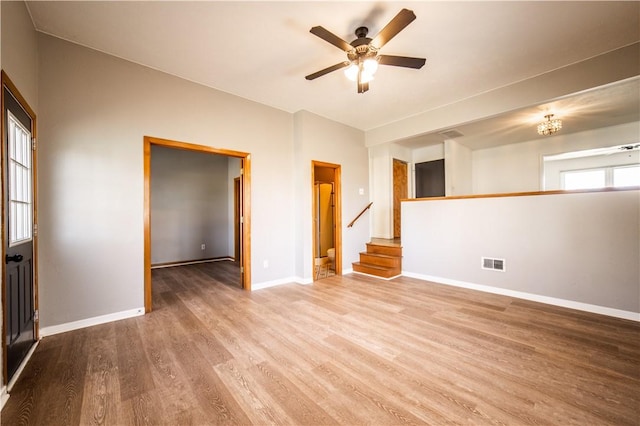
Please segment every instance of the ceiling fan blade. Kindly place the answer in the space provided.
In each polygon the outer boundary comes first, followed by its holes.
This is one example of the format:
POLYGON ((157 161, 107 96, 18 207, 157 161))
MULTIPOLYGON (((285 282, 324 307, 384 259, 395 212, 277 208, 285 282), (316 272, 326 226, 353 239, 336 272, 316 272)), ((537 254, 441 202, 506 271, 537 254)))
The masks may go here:
POLYGON ((322 76, 329 73, 346 67, 350 65, 350 61, 344 61, 326 68, 322 70, 316 72, 305 77, 308 80, 312 80, 322 76))
POLYGON ((402 9, 379 33, 371 42, 372 45, 379 49, 381 48, 396 35, 414 20, 417 18, 413 11, 406 9, 402 9))
POLYGON ((402 56, 378 55, 379 63, 383 65, 387 65, 419 69, 425 64, 426 60, 425 58, 406 57, 402 56))
POLYGON ((353 49, 351 45, 344 40, 327 30, 321 26, 316 26, 311 28, 310 32, 315 35, 333 45, 347 52, 353 49))

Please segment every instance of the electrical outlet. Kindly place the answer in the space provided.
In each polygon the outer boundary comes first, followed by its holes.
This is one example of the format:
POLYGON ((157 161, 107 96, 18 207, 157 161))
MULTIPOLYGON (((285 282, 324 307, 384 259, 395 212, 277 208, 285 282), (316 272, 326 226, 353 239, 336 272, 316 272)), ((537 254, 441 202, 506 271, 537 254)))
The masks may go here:
POLYGON ((263 266, 265 269, 269 267, 269 265, 268 260, 264 260, 263 262, 263 266))
POLYGON ((204 243, 202 244, 201 245, 201 250, 205 250, 206 246, 204 243))

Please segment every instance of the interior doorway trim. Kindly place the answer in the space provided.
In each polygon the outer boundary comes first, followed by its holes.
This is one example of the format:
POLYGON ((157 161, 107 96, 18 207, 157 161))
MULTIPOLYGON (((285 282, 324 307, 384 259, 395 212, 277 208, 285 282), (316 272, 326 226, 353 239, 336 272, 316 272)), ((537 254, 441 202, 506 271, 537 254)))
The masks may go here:
MULTIPOLYGON (((334 170, 334 200, 335 206, 334 210, 335 214, 335 233, 334 237, 335 253, 335 275, 342 275, 342 230, 341 181, 341 165, 332 163, 323 162, 311 160, 311 183, 312 205, 311 219, 312 227, 312 266, 314 271, 315 269, 316 248, 315 215, 315 203, 314 186, 316 182, 315 171, 316 167, 330 168, 334 170)), ((312 275, 315 282, 315 272, 312 275)))
POLYGON ((151 263, 151 162, 151 145, 157 145, 172 148, 212 154, 223 155, 241 159, 241 175, 243 215, 242 226, 242 245, 243 249, 242 264, 242 286, 244 290, 251 291, 251 214, 250 193, 251 181, 251 155, 248 153, 164 139, 148 136, 144 136, 144 219, 144 296, 145 312, 150 313, 152 308, 151 263))

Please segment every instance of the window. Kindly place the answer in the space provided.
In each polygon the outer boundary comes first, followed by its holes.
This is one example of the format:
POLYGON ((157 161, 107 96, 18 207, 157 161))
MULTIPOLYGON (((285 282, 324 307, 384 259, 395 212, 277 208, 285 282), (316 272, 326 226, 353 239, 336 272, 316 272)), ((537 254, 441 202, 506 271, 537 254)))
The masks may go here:
POLYGON ((563 172, 563 189, 568 190, 594 188, 600 188, 605 187, 605 169, 599 169, 597 170, 571 171, 567 172, 563 172))
POLYGON ((632 144, 610 146, 543 156, 543 172, 541 178, 544 191, 553 190, 635 186, 640 185, 640 180, 637 175, 640 165, 640 142, 632 144))
POLYGON ((613 186, 615 187, 636 186, 640 186, 640 165, 633 165, 635 166, 619 167, 613 169, 613 186))
POLYGON ((13 246, 31 240, 32 236, 33 213, 32 200, 32 174, 31 170, 32 164, 32 149, 30 133, 9 110, 8 115, 8 158, 9 168, 8 172, 9 204, 11 211, 9 215, 9 245, 13 246))
POLYGON ((608 167, 594 169, 565 171, 561 173, 562 179, 562 188, 566 190, 587 189, 610 187, 640 186, 640 165, 608 167))

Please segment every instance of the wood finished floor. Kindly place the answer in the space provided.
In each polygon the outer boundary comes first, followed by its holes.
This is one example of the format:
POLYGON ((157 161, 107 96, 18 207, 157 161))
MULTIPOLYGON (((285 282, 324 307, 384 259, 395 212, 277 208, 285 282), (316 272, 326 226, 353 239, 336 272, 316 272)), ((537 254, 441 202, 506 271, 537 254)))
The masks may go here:
POLYGON ((355 275, 331 277, 307 286, 293 284, 247 293, 218 279, 230 272, 215 272, 216 264, 153 270, 154 312, 148 315, 43 338, 2 412, 2 425, 150 424, 154 425, 263 424, 471 424, 639 425, 640 400, 640 327, 637 323, 404 278, 387 281, 355 275))

